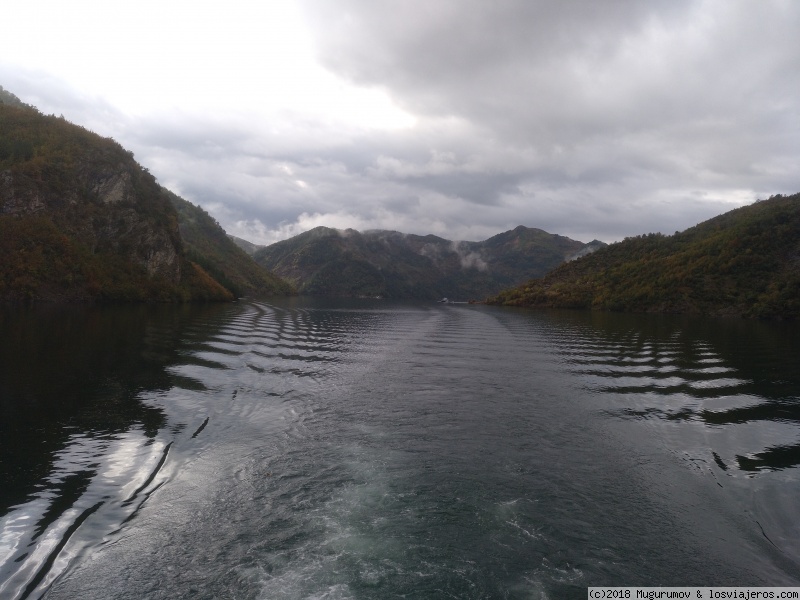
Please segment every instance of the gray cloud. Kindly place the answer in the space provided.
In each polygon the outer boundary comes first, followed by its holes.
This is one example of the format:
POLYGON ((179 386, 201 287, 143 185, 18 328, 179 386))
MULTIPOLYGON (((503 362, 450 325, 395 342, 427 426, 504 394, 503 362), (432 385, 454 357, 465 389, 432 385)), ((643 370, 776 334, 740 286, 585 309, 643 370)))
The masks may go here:
POLYGON ((390 0, 365 3, 354 0, 308 2, 310 21, 317 23, 319 55, 329 68, 361 84, 387 87, 400 103, 416 113, 440 116, 453 114, 487 126, 505 137, 515 134, 536 144, 538 135, 551 143, 572 144, 595 135, 613 133, 618 135, 678 122, 753 113, 754 108, 760 115, 766 106, 752 106, 753 99, 764 100, 790 92, 797 77, 797 8, 787 3, 701 2, 641 2, 626 0, 599 3, 574 1, 559 3, 525 0, 505 0, 498 2, 444 0, 424 8, 417 3, 390 0))
POLYGON ((443 140, 440 152, 473 155, 445 173, 425 173, 421 167, 386 155, 379 156, 373 174, 396 179, 405 172, 406 181, 455 196, 498 206, 496 224, 510 216, 499 198, 517 196, 510 203, 522 220, 540 218, 560 231, 589 231, 588 214, 600 238, 619 239, 623 234, 685 227, 738 203, 775 191, 794 191, 799 179, 789 166, 798 158, 798 118, 793 99, 800 77, 800 42, 794 33, 800 21, 800 7, 787 3, 701 2, 540 2, 506 0, 498 3, 443 1, 428 7, 397 1, 362 3, 354 1, 306 3, 311 21, 316 23, 319 56, 330 69, 360 84, 385 87, 402 106, 429 119, 459 118, 468 131, 456 149, 443 140), (517 155, 505 165, 492 163, 492 157, 517 155), (542 199, 570 208, 563 212, 542 199))
POLYGON ((586 241, 596 238, 608 241, 651 231, 673 232, 760 197, 800 191, 800 118, 795 97, 800 86, 800 5, 791 2, 722 0, 640 2, 636 0, 548 2, 529 0, 440 0, 428 3, 399 0, 306 0, 303 5, 320 60, 333 74, 357 85, 384 91, 395 104, 417 118, 414 126, 387 130, 342 126, 297 109, 263 116, 236 108, 204 112, 171 109, 143 118, 127 115, 52 78, 0 68, 1 84, 25 100, 119 140, 168 187, 210 211, 230 232, 257 242, 271 242, 316 225, 362 229, 381 228, 476 241, 522 224, 586 241))

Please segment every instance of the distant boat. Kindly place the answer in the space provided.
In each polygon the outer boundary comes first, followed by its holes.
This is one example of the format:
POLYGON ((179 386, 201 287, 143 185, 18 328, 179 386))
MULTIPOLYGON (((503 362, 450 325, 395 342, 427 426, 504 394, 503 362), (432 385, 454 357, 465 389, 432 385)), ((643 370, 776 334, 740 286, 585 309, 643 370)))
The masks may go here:
POLYGON ((445 297, 438 301, 440 303, 449 303, 449 302, 448 298, 445 297))

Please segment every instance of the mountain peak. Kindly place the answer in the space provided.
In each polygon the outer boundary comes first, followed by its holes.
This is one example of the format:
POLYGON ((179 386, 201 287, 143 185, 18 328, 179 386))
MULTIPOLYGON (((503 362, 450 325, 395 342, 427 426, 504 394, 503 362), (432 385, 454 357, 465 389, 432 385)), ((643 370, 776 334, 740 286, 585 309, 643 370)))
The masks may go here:
POLYGON ((506 287, 506 282, 518 282, 543 274, 583 248, 583 243, 535 229, 520 226, 482 242, 451 241, 431 234, 424 236, 384 230, 356 231, 351 229, 344 231, 321 227, 258 250, 253 256, 260 265, 292 282, 301 294, 319 295, 435 299, 445 296, 452 298, 483 298, 506 287))

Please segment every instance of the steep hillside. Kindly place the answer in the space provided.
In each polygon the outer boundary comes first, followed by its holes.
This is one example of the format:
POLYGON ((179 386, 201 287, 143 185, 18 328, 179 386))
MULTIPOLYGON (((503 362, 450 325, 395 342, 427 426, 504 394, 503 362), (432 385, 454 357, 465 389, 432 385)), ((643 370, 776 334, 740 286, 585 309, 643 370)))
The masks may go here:
POLYGON ((234 242, 207 212, 172 193, 166 192, 178 214, 179 228, 187 257, 201 267, 236 296, 251 295, 287 295, 293 292, 290 285, 254 262, 252 258, 234 242))
POLYGON ((234 243, 237 246, 250 256, 253 257, 254 253, 265 246, 258 245, 238 237, 228 234, 228 236, 234 243))
POLYGON ((586 248, 586 244, 538 230, 520 227, 482 242, 455 242, 431 235, 421 236, 389 231, 360 232, 350 229, 344 231, 321 227, 255 251, 254 258, 258 263, 294 284, 300 293, 313 295, 432 299, 444 297, 460 299, 481 299, 508 286, 542 274, 586 248))
POLYGON ((164 188, 118 144, 54 116, 44 116, 34 109, 10 100, 4 89, 0 104, 0 256, 0 301, 23 302, 48 301, 132 301, 229 300, 234 296, 196 264, 186 258, 178 226, 178 217, 164 188))
POLYGON ((652 234, 627 239, 560 267, 542 278, 503 292, 489 302, 514 306, 569 307, 642 312, 657 312, 774 318, 797 318, 800 314, 800 193, 789 197, 777 196, 732 211, 671 236, 652 234))
POLYGON ((28 105, 24 103, 16 96, 10 92, 4 89, 3 86, 0 86, 0 104, 5 104, 11 106, 27 108, 33 108, 28 105))

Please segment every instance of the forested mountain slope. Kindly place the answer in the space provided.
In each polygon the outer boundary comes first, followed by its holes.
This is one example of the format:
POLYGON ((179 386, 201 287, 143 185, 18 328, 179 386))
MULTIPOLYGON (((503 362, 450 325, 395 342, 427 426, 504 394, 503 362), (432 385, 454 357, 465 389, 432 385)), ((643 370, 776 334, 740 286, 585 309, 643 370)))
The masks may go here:
POLYGON ((0 90, 0 287, 0 302, 231 300, 235 294, 210 276, 198 262, 210 267, 214 260, 202 260, 199 251, 187 258, 179 227, 179 219, 168 192, 118 144, 55 116, 47 116, 23 104, 6 90, 0 90))
POLYGON ((168 196, 178 213, 179 227, 187 257, 199 265, 238 297, 246 295, 287 295, 293 293, 292 285, 257 264, 250 255, 240 248, 212 217, 206 211, 168 191, 168 196))
POLYGON ((518 306, 589 308, 603 310, 676 313, 773 318, 797 318, 800 314, 800 193, 790 196, 776 196, 729 212, 674 235, 650 234, 627 239, 560 267, 543 277, 506 291, 491 299, 490 303, 518 306))
POLYGON ((458 299, 481 299, 506 287, 544 273, 577 253, 594 249, 599 242, 590 245, 539 230, 521 226, 482 242, 455 242, 432 235, 422 236, 382 230, 362 232, 319 227, 294 237, 257 250, 253 256, 257 262, 295 285, 300 293, 315 295, 431 299, 446 297, 458 299))

